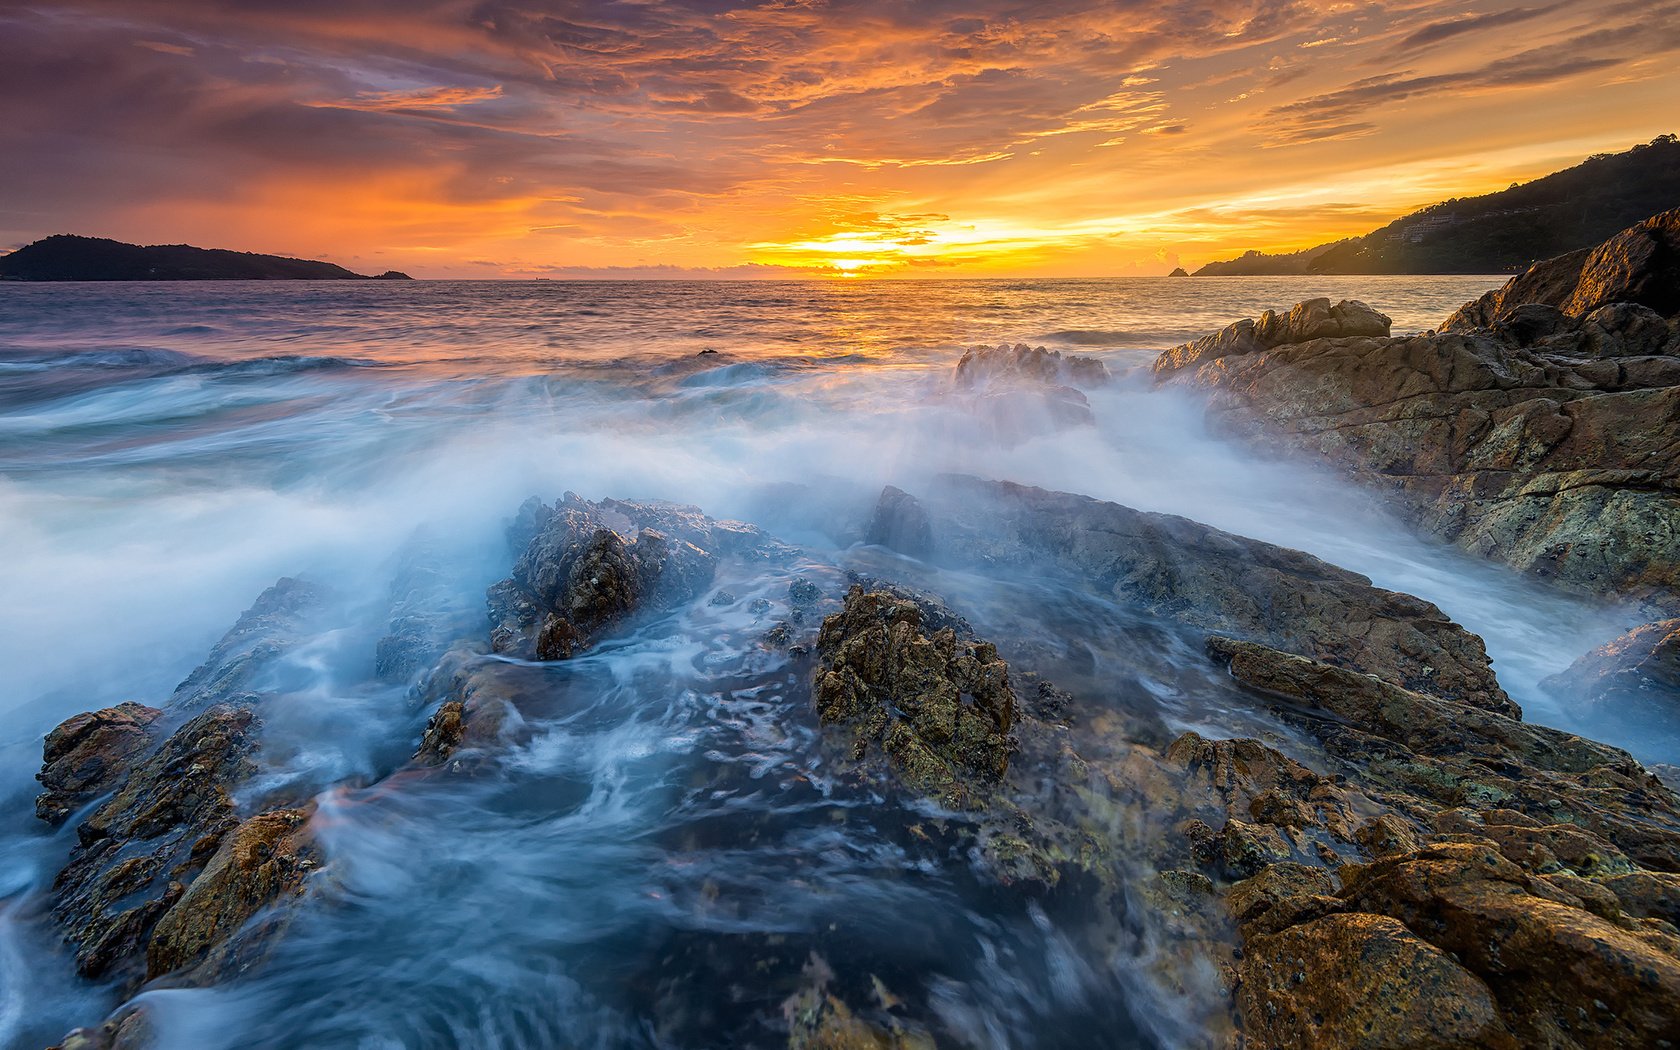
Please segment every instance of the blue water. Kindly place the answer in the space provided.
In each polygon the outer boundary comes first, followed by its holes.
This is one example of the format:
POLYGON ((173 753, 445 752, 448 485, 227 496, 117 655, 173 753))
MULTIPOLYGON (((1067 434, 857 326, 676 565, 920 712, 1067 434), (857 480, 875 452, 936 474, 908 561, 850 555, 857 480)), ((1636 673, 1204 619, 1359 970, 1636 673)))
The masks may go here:
MULTIPOLYGON (((382 613, 395 553, 421 524, 441 540, 468 595, 507 572, 501 524, 529 494, 672 499, 750 521, 807 550, 806 571, 835 594, 875 492, 953 470, 1076 491, 1301 548, 1433 601, 1485 639, 1506 687, 1538 720, 1568 724, 1533 684, 1616 631, 1614 619, 1411 533, 1368 496, 1309 464, 1270 461, 1209 435, 1193 398, 1152 389, 1146 367, 1155 352, 1236 319, 1317 295, 1361 298, 1393 315, 1397 332, 1428 329, 1498 278, 1345 278, 1070 281, 0 285, 0 854, 0 1045, 41 1046, 117 1005, 112 989, 76 979, 41 904, 73 833, 49 834, 30 814, 41 734, 67 715, 126 699, 160 702, 265 585, 298 574, 332 586, 336 620, 302 656, 306 681, 269 730, 286 738, 278 781, 371 783, 417 729, 402 689, 373 684, 361 637, 382 613), (1000 445, 943 391, 965 345, 1035 343, 1102 357, 1119 380, 1091 397, 1096 423, 1000 445)), ((813 953, 878 960, 879 979, 936 1018, 941 1045, 1004 1046, 1193 1045, 1216 1026, 1219 992, 1170 993, 1138 968, 1152 920, 1135 916, 1123 947, 1093 948, 1066 916, 979 904, 955 871, 932 871, 866 825, 867 803, 823 788, 796 682, 747 640, 756 627, 694 608, 545 678, 556 704, 496 776, 364 797, 348 786, 320 797, 335 887, 261 972, 221 988, 146 991, 166 1045, 187 1047, 656 1046, 757 1042, 777 1009, 721 970, 714 989, 660 985, 668 958, 720 953, 710 966, 749 965, 719 945, 772 934, 813 953), (671 1028, 669 1016, 713 1018, 671 1028)), ((950 580, 981 624, 1056 612, 1008 589, 1018 581, 950 580)), ((786 578, 733 580, 739 593, 785 594, 786 578)), ((1182 725, 1218 723, 1211 709, 1168 713, 1182 725)))

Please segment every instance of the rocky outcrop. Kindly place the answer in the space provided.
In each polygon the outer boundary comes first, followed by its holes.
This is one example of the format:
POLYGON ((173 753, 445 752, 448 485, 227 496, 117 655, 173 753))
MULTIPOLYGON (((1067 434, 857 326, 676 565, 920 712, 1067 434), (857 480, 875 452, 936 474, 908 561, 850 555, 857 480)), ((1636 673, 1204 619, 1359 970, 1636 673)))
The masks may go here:
POLYGON ((1405 515, 1442 537, 1582 593, 1625 596, 1665 610, 1680 600, 1680 560, 1672 556, 1680 530, 1680 322, 1647 306, 1675 309, 1660 288, 1673 286, 1667 260, 1680 212, 1663 215, 1574 260, 1552 260, 1512 283, 1499 303, 1461 312, 1447 332, 1401 338, 1349 337, 1291 331, 1276 344, 1252 338, 1245 321, 1207 339, 1163 353, 1155 365, 1159 380, 1204 391, 1214 426, 1262 447, 1316 454, 1392 497, 1405 515))
POLYGON ((1227 533, 1181 517, 1143 512, 1082 496, 961 476, 945 476, 925 494, 935 561, 982 569, 1034 566, 1062 571, 1098 594, 1198 628, 1247 636, 1341 666, 1378 675, 1432 695, 1487 710, 1514 713, 1518 709, 1498 685, 1481 642, 1427 601, 1374 587, 1368 578, 1336 567, 1304 553, 1227 533))
POLYGON ((524 541, 510 577, 489 589, 493 650, 540 660, 566 660, 590 646, 603 633, 640 612, 668 611, 699 596, 710 585, 719 556, 770 556, 775 544, 751 525, 707 519, 697 509, 668 503, 612 501, 589 503, 569 493, 551 508, 535 500, 523 507, 510 532, 510 543, 524 541))
POLYGON ((1327 297, 1302 302, 1283 315, 1268 310, 1257 320, 1239 320, 1219 332, 1165 352, 1155 362, 1153 368, 1157 378, 1226 357, 1255 354, 1283 345, 1318 339, 1353 337, 1386 337, 1390 334, 1391 319, 1359 301, 1345 300, 1333 305, 1327 297))
MULTIPOLYGON (((1356 840, 1371 862, 1328 863, 1315 876, 1301 871, 1297 858, 1262 851, 1227 896, 1245 942, 1238 1000, 1251 1041, 1261 1046, 1486 1047, 1659 1045, 1680 1027, 1680 937, 1667 918, 1680 868, 1680 800, 1622 751, 1489 712, 1469 710, 1366 676, 1258 645, 1215 638, 1209 648, 1239 682, 1283 703, 1279 710, 1316 738, 1341 766, 1326 798, 1358 788, 1386 811, 1339 838, 1356 840)), ((1324 806, 1294 823, 1336 829, 1324 806)), ((1230 825, 1209 838, 1232 838, 1230 825)))
POLYGON ((966 351, 953 371, 952 388, 956 401, 988 425, 999 442, 1012 445, 1044 431, 1095 423, 1085 390, 1106 384, 1110 378, 1106 365, 1099 359, 1018 345, 976 346, 966 351))
POLYGON ((1465 305, 1443 324, 1442 331, 1466 331, 1490 326, 1508 318, 1525 304, 1548 305, 1572 316, 1583 316, 1611 304, 1633 304, 1645 307, 1664 317, 1680 313, 1680 207, 1654 216, 1593 247, 1540 262, 1502 287, 1465 305))
POLYGON ((1638 730, 1680 733, 1680 618, 1644 624, 1576 660, 1567 670, 1542 681, 1541 685, 1569 705, 1585 722, 1638 730))
POLYGON ((308 624, 321 607, 324 594, 316 586, 293 578, 283 578, 262 593, 254 604, 217 643, 205 661, 178 686, 165 706, 171 711, 197 711, 212 703, 255 694, 268 686, 259 677, 273 668, 278 658, 296 648, 308 635, 308 624))
POLYGON ((915 788, 944 798, 950 805, 962 805, 978 785, 996 783, 1007 771, 1011 746, 1009 734, 1017 715, 1007 667, 990 643, 958 638, 955 628, 923 629, 923 611, 913 599, 882 590, 868 592, 854 585, 841 611, 824 620, 817 647, 822 661, 814 692, 822 723, 847 729, 851 738, 847 748, 853 761, 865 761, 877 748, 891 762, 898 777, 915 788))
POLYGON ((45 789, 36 800, 37 817, 54 825, 62 823, 78 808, 114 787, 126 773, 136 755, 149 750, 157 739, 160 710, 130 701, 113 707, 72 716, 46 735, 43 750, 43 767, 37 778, 45 789))
POLYGON ((190 968, 197 976, 177 975, 180 980, 206 980, 257 950, 263 938, 244 921, 298 891, 315 860, 302 811, 246 813, 234 796, 255 772, 263 690, 275 681, 277 663, 304 640, 308 620, 320 610, 321 593, 301 580, 283 579, 262 594, 160 710, 129 704, 68 719, 46 739, 41 780, 48 789, 39 808, 42 818, 55 822, 68 816, 75 801, 109 794, 76 828, 76 844, 53 886, 53 913, 74 946, 77 969, 87 977, 116 977, 128 984, 190 968), (285 836, 268 834, 283 823, 285 836))

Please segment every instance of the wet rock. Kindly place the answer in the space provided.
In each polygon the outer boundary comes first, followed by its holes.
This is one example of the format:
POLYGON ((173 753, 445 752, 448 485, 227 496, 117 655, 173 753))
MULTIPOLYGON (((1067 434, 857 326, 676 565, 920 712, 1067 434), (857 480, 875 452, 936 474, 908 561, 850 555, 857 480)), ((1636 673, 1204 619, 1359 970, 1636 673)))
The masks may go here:
POLYGON ((916 498, 890 484, 883 489, 865 534, 865 543, 884 546, 915 558, 927 557, 932 551, 932 533, 927 513, 916 498))
POLYGON ((154 927, 147 949, 147 973, 150 978, 193 968, 199 981, 240 972, 261 956, 277 930, 290 918, 290 910, 275 906, 304 892, 306 880, 320 866, 321 855, 308 828, 313 806, 262 813, 249 818, 222 836, 218 848, 185 892, 154 927), (249 921, 261 913, 265 918, 264 928, 253 928, 249 921))
POLYGON ((1655 1046, 1680 1030, 1680 937, 1653 931, 1627 929, 1590 912, 1582 902, 1529 875, 1490 847, 1464 843, 1445 843, 1359 868, 1344 868, 1342 896, 1353 910, 1397 918, 1413 933, 1452 955, 1490 987, 1505 1023, 1522 1046, 1655 1046))
POLYGON ((49 733, 44 742, 43 767, 36 778, 45 789, 36 800, 36 816, 54 825, 62 823, 73 811, 114 787, 127 772, 131 761, 141 753, 150 750, 159 735, 161 710, 130 701, 111 707, 70 717, 49 733))
POLYGON ((885 591, 867 592, 855 585, 846 597, 843 609, 824 621, 818 644, 821 661, 814 694, 822 722, 848 734, 845 750, 856 763, 883 756, 900 779, 917 789, 960 805, 1004 776, 1008 767, 1016 705, 1006 666, 990 643, 960 639, 950 627, 927 634, 919 606, 885 591))
POLYGON ((1541 682, 1542 686, 1567 703, 1585 720, 1627 729, 1680 731, 1680 618, 1644 624, 1581 657, 1568 669, 1541 682))
POLYGON ((1002 444, 1014 444, 1045 431, 1095 423, 1084 389, 1102 385, 1110 379, 1107 369, 1101 360, 1019 345, 977 346, 965 352, 954 372, 952 384, 958 400, 991 426, 994 437, 1002 444))
POLYGON ((585 501, 569 493, 557 505, 539 511, 527 503, 510 532, 510 538, 530 537, 510 576, 489 589, 494 651, 543 660, 567 659, 587 648, 600 636, 639 612, 667 611, 695 599, 710 586, 719 557, 730 556, 763 559, 775 556, 782 548, 749 525, 711 520, 693 508, 657 502, 585 501))
POLYGON ((458 700, 444 702, 429 719, 413 761, 420 765, 437 765, 447 760, 462 743, 465 737, 464 704, 458 700))
POLYGON ((213 648, 208 658, 179 685, 165 706, 172 711, 191 712, 264 687, 260 676, 271 669, 278 658, 292 651, 307 635, 308 623, 323 607, 324 591, 312 584, 294 578, 283 578, 265 591, 213 648))
POLYGON ((1097 358, 1075 355, 1067 355, 1041 347, 1032 348, 1022 344, 1015 345, 977 346, 966 351, 956 366, 953 382, 960 389, 979 389, 998 382, 1025 382, 1048 386, 1090 387, 1105 384, 1110 378, 1106 365, 1097 358))
POLYGON ((1247 942, 1240 1001, 1252 1046, 1284 1048, 1321 1048, 1325 1050, 1449 1050, 1518 1046, 1504 1027, 1491 992, 1481 980, 1395 919, 1369 914, 1327 915, 1247 942))
POLYGON ((961 476, 941 477, 925 498, 941 562, 986 571, 1022 567, 1057 570, 1096 593, 1167 619, 1218 632, 1235 632, 1473 707, 1502 712, 1518 711, 1496 681, 1481 640, 1450 620, 1436 606, 1415 597, 1374 587, 1368 578, 1328 564, 1305 553, 1230 534, 1181 517, 1143 512, 1082 496, 961 476))
POLYGON ((452 567, 449 554, 434 536, 422 532, 411 539, 398 554, 398 568, 390 587, 390 611, 387 632, 376 645, 375 672, 384 681, 409 682, 436 663, 452 642, 478 627, 477 610, 464 598, 469 591, 452 567))
POLYGON ((77 828, 79 843, 54 884, 55 915, 76 947, 77 969, 86 977, 96 977, 137 965, 155 924, 182 898, 185 886, 214 853, 223 834, 238 822, 231 789, 250 774, 256 718, 249 708, 218 704, 195 717, 170 736, 158 752, 136 765, 115 793, 77 828))
MULTIPOLYGON (((1359 786, 1420 820, 1434 824, 1444 810, 1464 809, 1495 814, 1477 833, 1484 837, 1553 842, 1583 859, 1590 856, 1603 866, 1620 854, 1655 870, 1680 871, 1680 799, 1624 751, 1496 713, 1465 707, 1323 663, 1256 644, 1211 638, 1209 651, 1228 664, 1237 681, 1285 701, 1302 714, 1298 724, 1357 772, 1359 786), (1552 832, 1529 834, 1491 829, 1512 828, 1525 819, 1532 828, 1569 823, 1569 833, 1596 836, 1597 845, 1552 832)), ((1589 864, 1579 872, 1592 875, 1607 869, 1589 864)))

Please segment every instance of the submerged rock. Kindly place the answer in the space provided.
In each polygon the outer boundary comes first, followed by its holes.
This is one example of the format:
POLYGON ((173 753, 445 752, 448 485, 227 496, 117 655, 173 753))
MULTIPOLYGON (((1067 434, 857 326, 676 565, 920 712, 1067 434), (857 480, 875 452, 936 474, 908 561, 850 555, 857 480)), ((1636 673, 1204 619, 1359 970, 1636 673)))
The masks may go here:
POLYGON ((1304 553, 1227 533, 1182 517, 1144 512, 1082 496, 955 475, 942 477, 924 498, 938 562, 985 570, 1031 566, 1058 570, 1100 595, 1198 628, 1247 636, 1484 710, 1514 713, 1518 710, 1496 681, 1481 640, 1452 621, 1435 606, 1415 597, 1374 587, 1368 578, 1336 567, 1304 553))
POLYGON ((1018 345, 977 346, 966 351, 953 372, 952 387, 959 400, 990 426, 996 439, 1005 444, 1015 444, 1044 431, 1095 423, 1084 389, 1106 384, 1110 377, 1106 366, 1099 359, 1018 345))

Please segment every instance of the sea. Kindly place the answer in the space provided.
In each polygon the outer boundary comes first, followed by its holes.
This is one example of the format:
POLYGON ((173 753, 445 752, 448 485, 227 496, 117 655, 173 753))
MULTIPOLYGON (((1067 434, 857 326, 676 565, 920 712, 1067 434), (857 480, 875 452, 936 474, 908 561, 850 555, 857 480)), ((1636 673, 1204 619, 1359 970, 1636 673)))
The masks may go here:
MULTIPOLYGON (((411 688, 375 679, 371 653, 400 553, 419 534, 449 559, 449 578, 470 605, 510 567, 504 527, 526 497, 664 499, 750 522, 800 549, 806 576, 837 596, 851 567, 881 568, 860 531, 883 484, 911 491, 945 471, 1015 481, 1175 514, 1310 553, 1432 602, 1485 640, 1503 685, 1533 721, 1573 728, 1538 682, 1628 626, 1630 614, 1590 606, 1415 532, 1378 498, 1315 463, 1266 455, 1214 433, 1195 394, 1152 384, 1153 355, 1242 318, 1317 296, 1360 299, 1390 314, 1396 332, 1425 331, 1500 276, 746 282, 273 282, 0 284, 0 1047, 41 1048, 122 1004, 116 987, 80 978, 50 914, 50 886, 76 836, 33 817, 42 736, 65 717, 125 700, 160 704, 267 585, 293 575, 330 589, 337 619, 291 657, 285 703, 266 716, 263 786, 314 785, 328 873, 265 964, 213 988, 149 986, 139 993, 165 1048, 679 1047, 788 1045, 785 972, 867 974, 879 1002, 909 1002, 942 1047, 1200 1046, 1220 1031, 1223 1000, 1211 975, 1162 984, 1151 961, 1171 920, 1136 901, 1113 936, 1093 940, 1056 901, 1019 900, 976 885, 962 863, 915 854, 871 819, 889 800, 846 793, 821 764, 807 682, 756 644, 752 614, 679 609, 552 671, 553 696, 518 747, 479 775, 390 784, 426 721, 411 688), (1115 379, 1088 393, 1095 423, 999 438, 946 394, 965 347, 1017 342, 1102 359, 1115 379)), ((1216 736, 1282 732, 1211 698, 1183 654, 1146 651, 1128 629, 1137 611, 1071 596, 1044 582, 922 570, 920 581, 945 595, 1005 653, 1080 650, 1088 700, 1151 704, 1167 726, 1216 736)), ((1675 757, 1636 738, 1615 741, 1654 761, 1675 757)))

